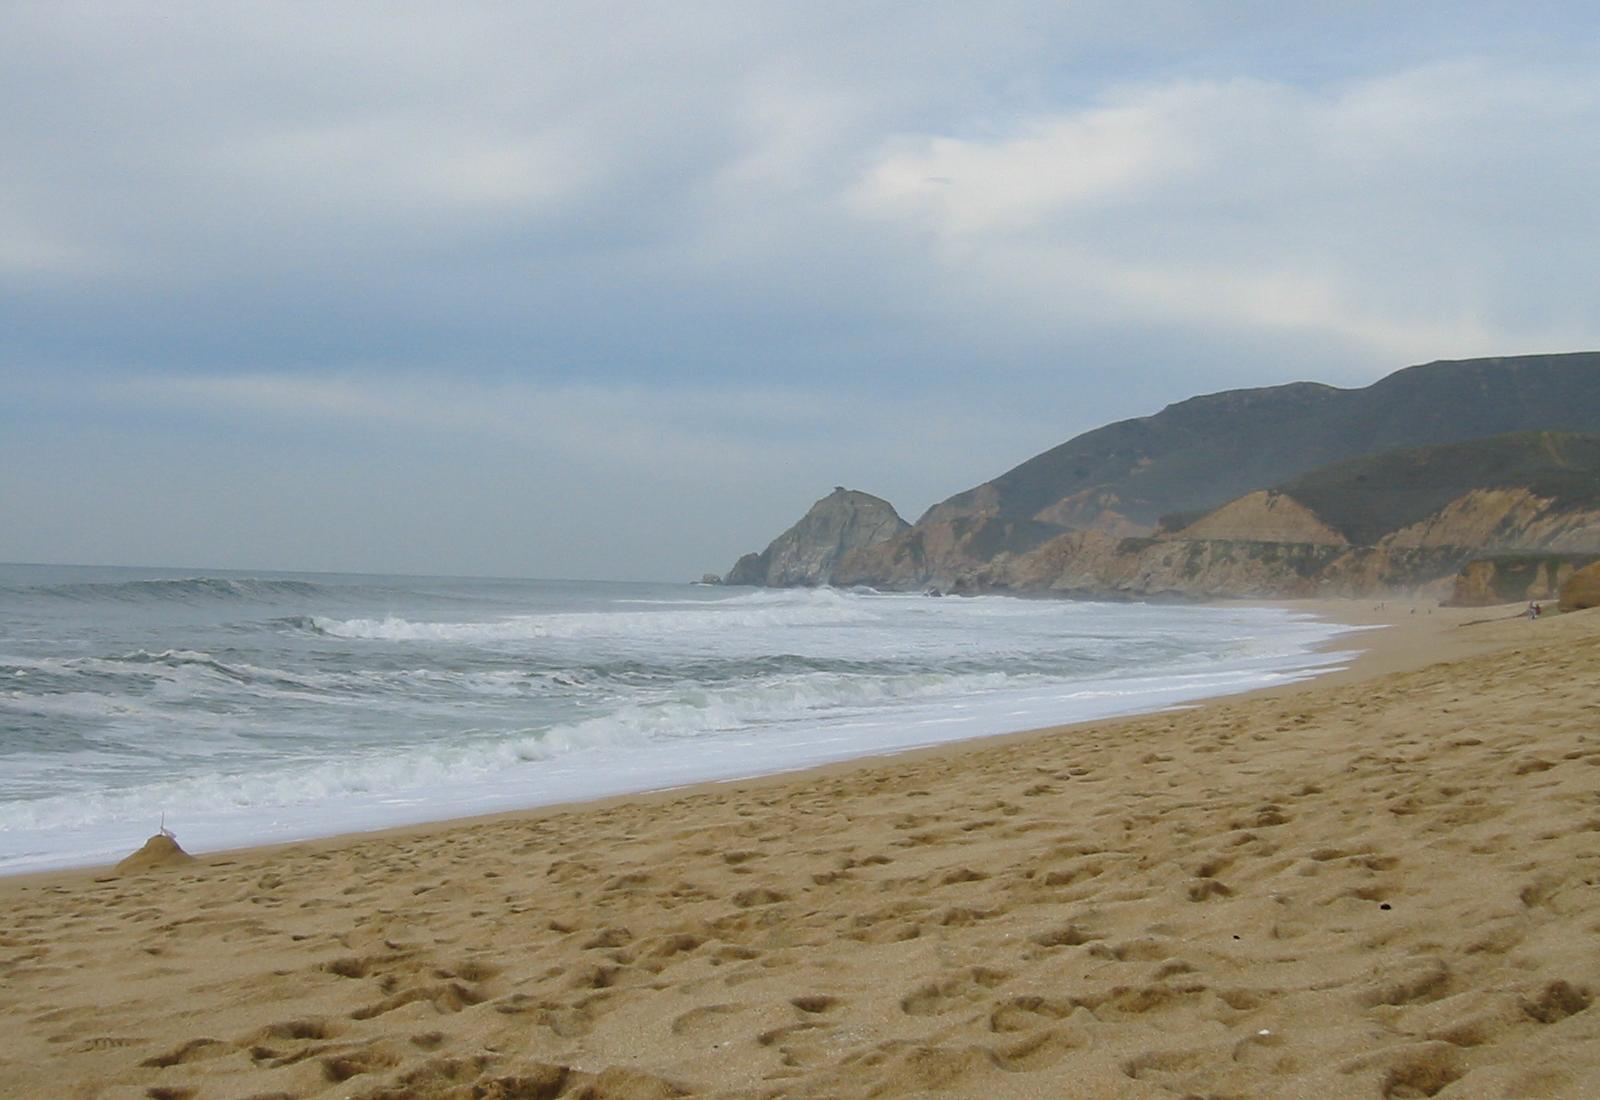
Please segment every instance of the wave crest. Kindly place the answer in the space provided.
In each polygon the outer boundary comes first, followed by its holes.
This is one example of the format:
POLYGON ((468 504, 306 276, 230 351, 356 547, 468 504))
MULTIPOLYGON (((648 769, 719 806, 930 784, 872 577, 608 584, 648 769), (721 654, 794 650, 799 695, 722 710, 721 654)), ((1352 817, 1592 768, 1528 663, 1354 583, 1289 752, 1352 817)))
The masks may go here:
POLYGON ((555 639, 658 636, 681 637, 703 632, 707 634, 801 626, 825 626, 867 622, 879 617, 864 601, 835 594, 804 593, 802 597, 730 600, 663 605, 660 610, 628 612, 570 612, 513 616, 496 620, 459 622, 419 621, 399 617, 339 619, 321 616, 290 620, 297 628, 347 640, 497 643, 555 639))
POLYGON ((334 590, 328 586, 309 581, 250 578, 233 579, 202 576, 184 578, 146 579, 118 582, 89 582, 52 585, 31 589, 32 594, 81 602, 198 602, 212 600, 270 602, 286 599, 304 600, 328 595, 334 590))

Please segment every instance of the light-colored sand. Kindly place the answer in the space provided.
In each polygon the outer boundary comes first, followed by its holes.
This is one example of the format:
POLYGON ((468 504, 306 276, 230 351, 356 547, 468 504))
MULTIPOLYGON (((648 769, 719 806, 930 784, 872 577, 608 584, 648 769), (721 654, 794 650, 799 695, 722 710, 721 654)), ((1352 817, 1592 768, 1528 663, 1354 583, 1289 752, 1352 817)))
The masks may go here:
POLYGON ((449 826, 221 856, 119 877, 103 871, 0 880, 0 1093, 7 1097, 651 1098, 672 1096, 1229 1097, 1600 1097, 1600 724, 1600 611, 1527 622, 1496 613, 1408 613, 1369 658, 1339 680, 1169 714, 1103 723, 783 778, 449 826))

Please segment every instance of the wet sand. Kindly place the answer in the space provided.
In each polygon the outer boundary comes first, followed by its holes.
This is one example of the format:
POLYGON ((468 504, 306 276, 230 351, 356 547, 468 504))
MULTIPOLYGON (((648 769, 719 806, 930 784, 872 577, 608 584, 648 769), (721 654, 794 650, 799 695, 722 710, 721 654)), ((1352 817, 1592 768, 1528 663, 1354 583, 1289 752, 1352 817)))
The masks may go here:
POLYGON ((178 1100, 243 1097, 482 1098, 825 1097, 1579 1097, 1600 1089, 1600 636, 1600 611, 1527 621, 1504 609, 1454 611, 1355 603, 1317 606, 1349 621, 1389 621, 1345 673, 1180 711, 1003 737, 793 775, 219 856, 119 874, 106 869, 0 879, 0 1096, 178 1100))

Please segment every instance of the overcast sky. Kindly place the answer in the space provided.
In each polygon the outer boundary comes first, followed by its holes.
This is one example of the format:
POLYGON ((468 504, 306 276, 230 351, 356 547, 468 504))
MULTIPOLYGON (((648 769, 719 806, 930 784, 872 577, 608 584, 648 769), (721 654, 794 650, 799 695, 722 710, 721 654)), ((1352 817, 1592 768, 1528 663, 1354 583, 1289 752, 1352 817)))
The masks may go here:
POLYGON ((1600 21, 1592 4, 1141 2, 849 4, 53 3, 0 3, 0 560, 684 580, 761 546, 837 483, 885 495, 908 517, 1079 432, 1206 391, 1311 379, 1352 387, 1428 359, 1600 348, 1600 21))

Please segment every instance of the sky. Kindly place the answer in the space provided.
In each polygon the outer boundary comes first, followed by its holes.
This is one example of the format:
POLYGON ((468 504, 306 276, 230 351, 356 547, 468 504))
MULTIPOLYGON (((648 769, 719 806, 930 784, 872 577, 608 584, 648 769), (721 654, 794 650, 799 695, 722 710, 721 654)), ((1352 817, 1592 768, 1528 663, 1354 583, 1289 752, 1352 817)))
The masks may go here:
POLYGON ((1302 380, 1360 387, 1406 365, 1438 359, 1600 349, 1600 17, 1591 3, 844 3, 0 3, 0 561, 647 580, 689 580, 762 546, 837 484, 886 496, 907 518, 1081 432, 1205 392, 1302 380))

